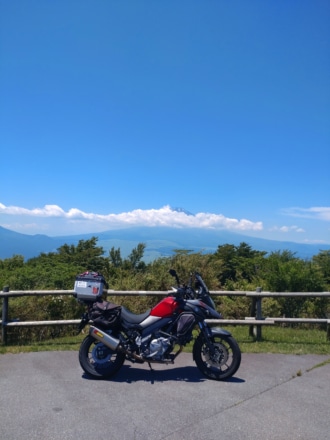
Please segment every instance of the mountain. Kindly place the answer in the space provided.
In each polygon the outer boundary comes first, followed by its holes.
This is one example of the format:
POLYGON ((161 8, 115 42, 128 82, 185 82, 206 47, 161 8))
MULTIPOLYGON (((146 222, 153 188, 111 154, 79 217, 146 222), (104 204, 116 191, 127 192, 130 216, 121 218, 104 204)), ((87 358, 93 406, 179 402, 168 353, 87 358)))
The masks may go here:
POLYGON ((183 213, 189 216, 194 216, 194 214, 190 212, 183 208, 179 207, 173 207, 175 208, 171 208, 171 211, 182 213, 183 213))
POLYGON ((37 256, 41 253, 56 252, 57 248, 65 242, 60 238, 53 238, 42 234, 32 235, 22 234, 4 228, 0 226, 0 259, 10 258, 14 255, 23 255, 27 259, 37 256))
POLYGON ((309 259, 323 250, 330 250, 330 245, 317 245, 261 239, 238 234, 226 231, 205 230, 197 228, 189 228, 181 229, 165 227, 140 227, 102 232, 69 236, 51 237, 44 235, 27 235, 11 231, 0 226, 0 259, 10 258, 14 255, 22 255, 26 260, 38 256, 42 253, 56 252, 58 248, 64 244, 76 244, 81 240, 86 240, 94 236, 98 237, 98 245, 104 247, 106 256, 112 247, 120 248, 122 257, 126 257, 139 243, 146 243, 144 259, 147 263, 159 257, 166 257, 172 255, 175 249, 184 249, 196 252, 215 252, 219 245, 228 244, 238 245, 243 241, 256 250, 270 252, 288 250, 295 253, 298 258, 309 259))

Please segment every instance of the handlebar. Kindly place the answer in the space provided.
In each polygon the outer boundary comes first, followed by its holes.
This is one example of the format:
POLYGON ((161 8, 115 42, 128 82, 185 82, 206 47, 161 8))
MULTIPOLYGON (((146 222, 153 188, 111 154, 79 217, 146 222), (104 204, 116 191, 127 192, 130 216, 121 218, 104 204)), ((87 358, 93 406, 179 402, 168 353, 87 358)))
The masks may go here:
POLYGON ((183 284, 181 287, 180 282, 180 281, 176 271, 174 269, 170 269, 169 271, 170 275, 174 277, 176 279, 177 285, 177 292, 179 296, 183 297, 187 297, 191 299, 196 298, 196 292, 192 286, 192 277, 195 276, 198 286, 201 288, 202 292, 199 290, 198 294, 202 296, 210 294, 209 293, 209 291, 204 281, 201 276, 198 272, 191 273, 190 279, 188 285, 183 284))

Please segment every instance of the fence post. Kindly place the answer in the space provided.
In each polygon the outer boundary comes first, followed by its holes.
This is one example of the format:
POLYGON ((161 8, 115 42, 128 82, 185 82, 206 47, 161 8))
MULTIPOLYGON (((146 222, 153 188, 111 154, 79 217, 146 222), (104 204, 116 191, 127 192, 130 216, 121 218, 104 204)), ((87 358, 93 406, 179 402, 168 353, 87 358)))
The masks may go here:
MULTIPOLYGON (((2 312, 2 344, 5 345, 7 344, 7 325, 6 327, 8 320, 8 302, 9 298, 7 297, 3 297, 2 312)), ((8 286, 4 286, 3 288, 3 292, 9 292, 9 288, 8 286)))
MULTIPOLYGON (((251 305, 250 314, 251 317, 256 317, 256 298, 254 297, 252 297, 252 301, 251 305)), ((253 337, 254 335, 254 326, 252 325, 250 326, 249 327, 249 335, 253 337)))
MULTIPOLYGON (((262 299, 261 296, 252 297, 251 313, 251 317, 255 317, 257 321, 262 319, 262 312, 261 303, 262 299)), ((255 337, 257 341, 261 340, 262 336, 261 325, 251 325, 249 329, 249 335, 255 337)), ((261 287, 257 287, 256 290, 257 293, 261 293, 262 289, 261 287)))
MULTIPOLYGON (((262 318, 262 310, 261 305, 262 297, 260 296, 258 296, 256 300, 256 318, 257 320, 261 320, 262 318)), ((256 340, 259 341, 262 339, 262 327, 261 325, 257 325, 256 328, 256 340)), ((261 293, 262 290, 260 286, 256 290, 256 292, 261 293)))

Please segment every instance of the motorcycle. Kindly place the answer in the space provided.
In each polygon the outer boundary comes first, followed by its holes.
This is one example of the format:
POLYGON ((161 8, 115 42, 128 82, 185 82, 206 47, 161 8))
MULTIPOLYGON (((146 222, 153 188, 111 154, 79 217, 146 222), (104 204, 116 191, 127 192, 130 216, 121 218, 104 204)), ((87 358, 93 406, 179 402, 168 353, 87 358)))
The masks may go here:
POLYGON ((172 269, 168 272, 176 279, 177 287, 172 287, 173 291, 150 310, 140 314, 134 314, 125 307, 116 305, 106 301, 97 302, 85 301, 89 310, 83 315, 79 330, 90 324, 89 333, 82 342, 79 352, 79 361, 82 368, 87 375, 96 379, 103 379, 113 377, 127 360, 133 363, 148 363, 152 371, 152 363, 165 364, 174 364, 175 359, 182 351, 184 346, 193 341, 193 331, 197 326, 198 334, 193 344, 192 355, 197 367, 203 375, 210 379, 219 380, 228 379, 236 373, 240 365, 241 359, 241 353, 238 343, 229 332, 221 328, 211 328, 204 320, 209 319, 222 319, 221 314, 216 311, 214 302, 204 281, 198 272, 191 274, 188 284, 181 284, 176 271, 172 269), (191 286, 194 278, 195 286, 191 286), (176 345, 178 349, 174 352, 176 345))

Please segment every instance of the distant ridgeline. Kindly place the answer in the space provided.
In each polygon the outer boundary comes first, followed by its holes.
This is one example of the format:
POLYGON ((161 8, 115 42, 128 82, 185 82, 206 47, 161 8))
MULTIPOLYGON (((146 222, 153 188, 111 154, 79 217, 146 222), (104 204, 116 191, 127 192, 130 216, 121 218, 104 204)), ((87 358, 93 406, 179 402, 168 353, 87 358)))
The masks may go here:
POLYGON ((287 250, 295 253, 298 258, 309 259, 321 251, 330 249, 330 244, 326 245, 322 244, 315 245, 262 239, 246 236, 225 231, 205 230, 197 228, 181 229, 165 227, 141 227, 78 235, 55 237, 51 237, 44 235, 26 235, 9 230, 0 226, 0 259, 10 258, 14 255, 22 255, 26 260, 38 256, 42 253, 56 252, 58 248, 64 244, 76 244, 81 240, 86 240, 94 236, 98 238, 98 246, 103 246, 106 256, 112 247, 120 248, 122 256, 126 257, 138 243, 145 243, 144 261, 148 262, 160 257, 173 255, 174 250, 181 249, 190 250, 194 252, 212 253, 216 251, 219 245, 232 244, 236 246, 244 242, 256 250, 270 252, 282 251, 287 250))

